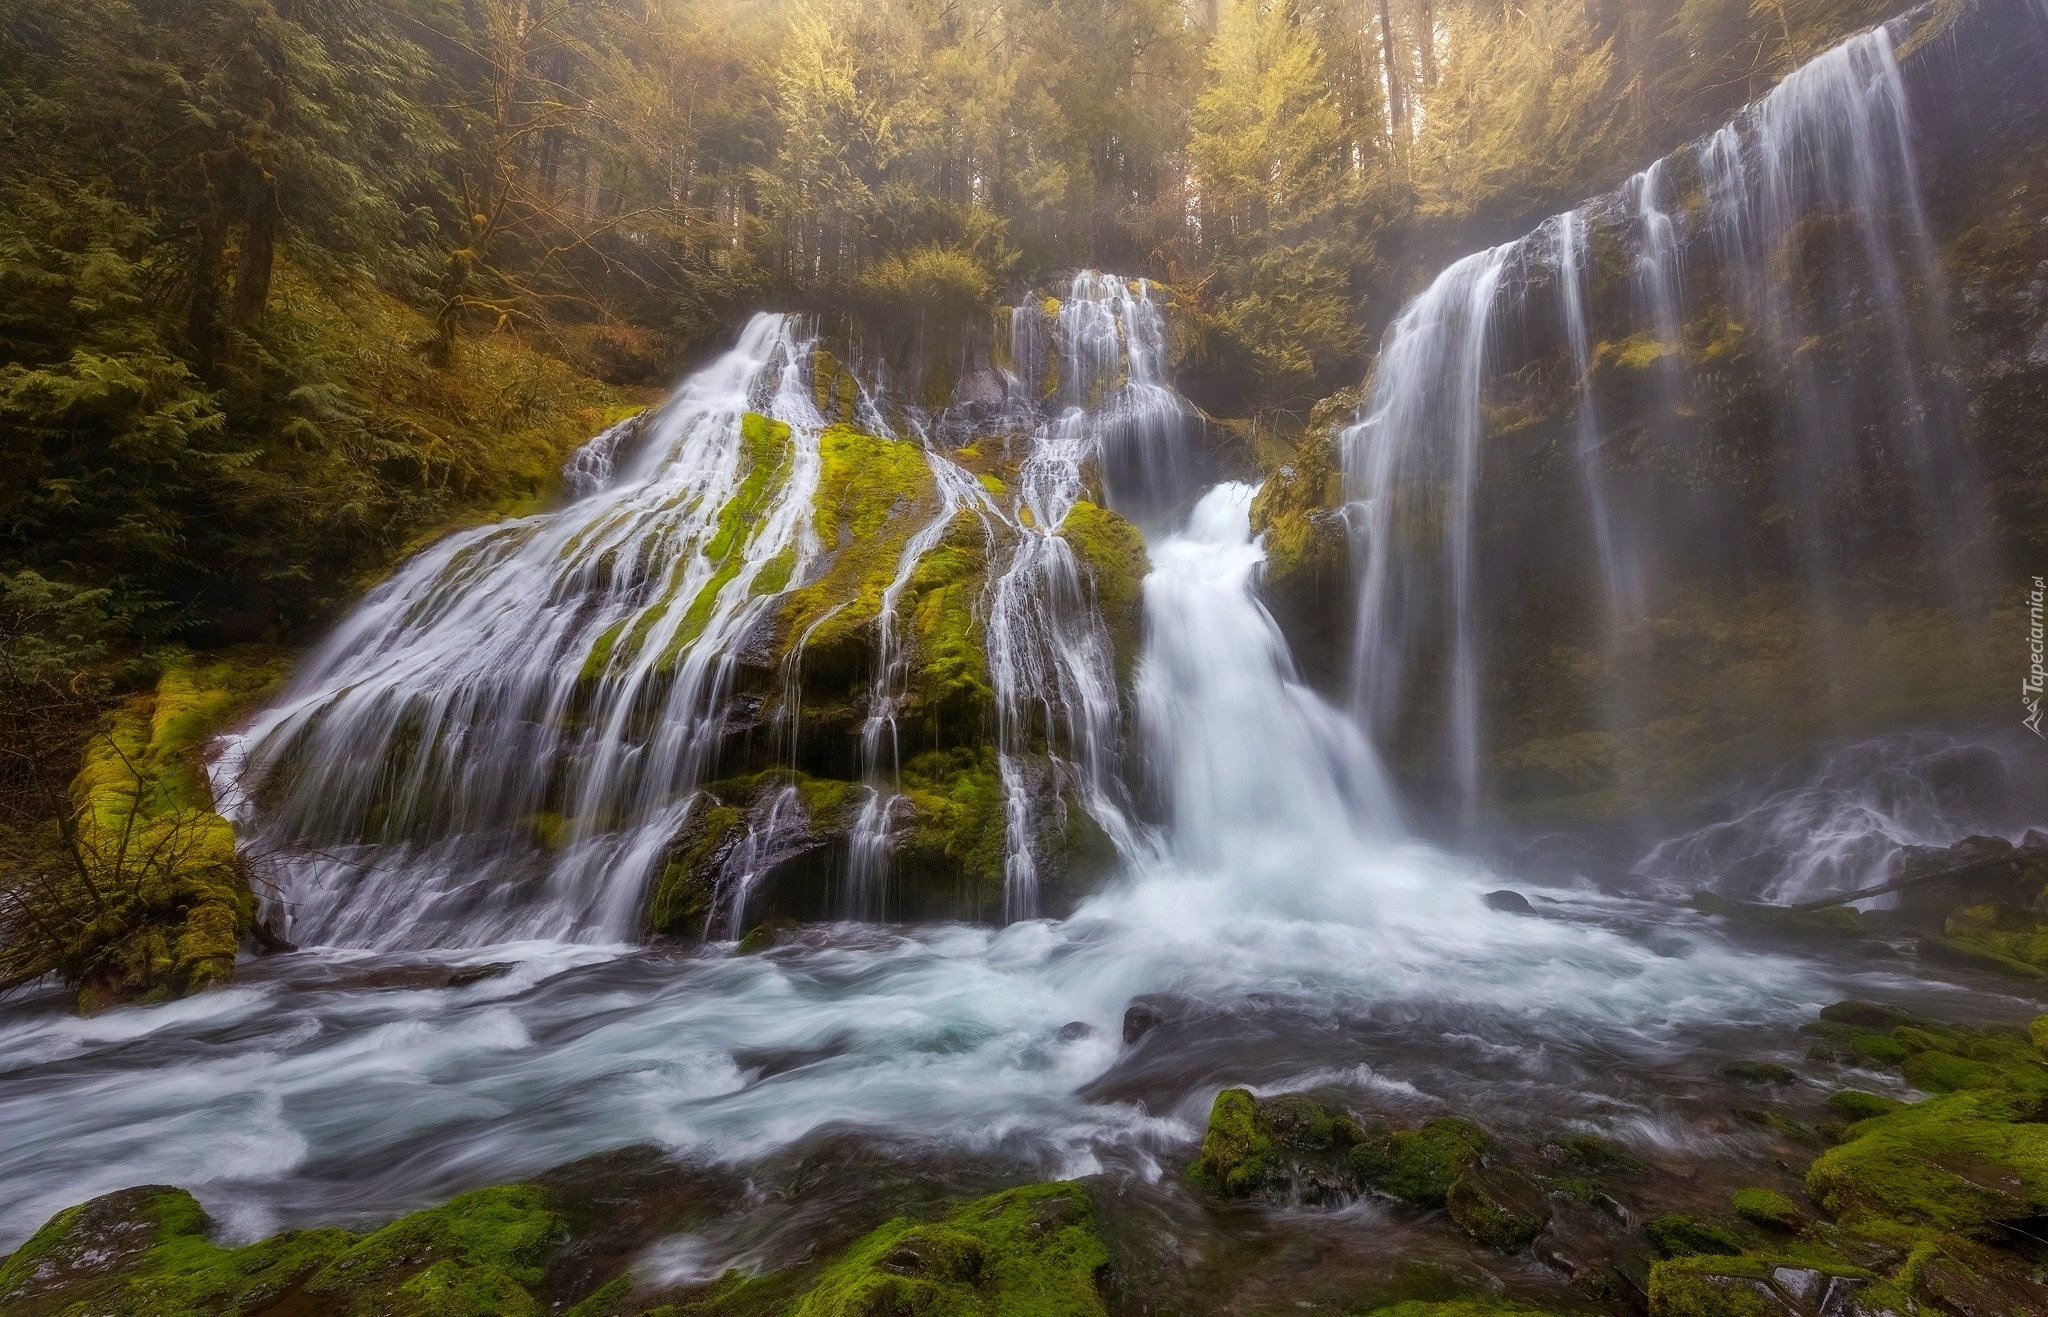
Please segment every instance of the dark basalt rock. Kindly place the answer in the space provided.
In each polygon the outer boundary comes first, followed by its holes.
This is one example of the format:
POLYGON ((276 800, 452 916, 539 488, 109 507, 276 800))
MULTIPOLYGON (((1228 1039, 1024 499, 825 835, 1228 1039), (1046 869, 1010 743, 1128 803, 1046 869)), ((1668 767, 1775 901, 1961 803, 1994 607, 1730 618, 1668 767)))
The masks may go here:
POLYGON ((1154 999, 1139 998, 1129 1004, 1123 1017, 1122 1030, 1123 1041, 1128 1046, 1136 1043, 1148 1033, 1167 1021, 1169 1017, 1164 1003, 1154 999))
POLYGON ((1522 915, 1532 915, 1536 913, 1530 901, 1520 893, 1507 889, 1502 889, 1485 894, 1483 900, 1487 906, 1499 912, 1522 915))

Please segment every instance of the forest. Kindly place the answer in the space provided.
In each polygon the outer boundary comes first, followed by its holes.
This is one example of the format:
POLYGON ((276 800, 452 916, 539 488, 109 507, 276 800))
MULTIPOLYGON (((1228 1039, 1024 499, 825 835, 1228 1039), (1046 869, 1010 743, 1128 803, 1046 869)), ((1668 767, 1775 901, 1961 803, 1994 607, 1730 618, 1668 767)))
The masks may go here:
POLYGON ((2040 575, 2048 562, 2048 6, 2038 0, 1251 0, 0 0, 0 1131, 1 1313, 1103 1314, 1313 1311, 1393 1317, 1899 1317, 2047 1313, 2048 758, 2039 745, 2040 575))

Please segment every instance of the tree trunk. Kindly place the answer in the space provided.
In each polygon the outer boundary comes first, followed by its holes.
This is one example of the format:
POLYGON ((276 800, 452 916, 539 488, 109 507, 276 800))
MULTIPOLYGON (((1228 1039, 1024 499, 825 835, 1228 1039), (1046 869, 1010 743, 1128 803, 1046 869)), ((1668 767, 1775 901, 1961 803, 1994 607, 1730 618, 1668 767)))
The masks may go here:
POLYGON ((243 236, 237 260, 231 315, 237 329, 248 329, 260 319, 266 307, 273 271, 278 219, 277 187, 274 177, 257 162, 250 161, 243 187, 243 236))
POLYGON ((1426 89, 1433 87, 1437 80, 1437 70, 1434 49, 1434 26, 1433 5, 1431 0, 1420 0, 1418 17, 1419 31, 1419 44, 1421 59, 1421 86, 1426 89))
POLYGON ((1379 0, 1379 16, 1386 77, 1390 126, 1397 154, 1405 151, 1409 140, 1409 121, 1399 48, 1395 38, 1391 12, 1391 0, 1379 0))

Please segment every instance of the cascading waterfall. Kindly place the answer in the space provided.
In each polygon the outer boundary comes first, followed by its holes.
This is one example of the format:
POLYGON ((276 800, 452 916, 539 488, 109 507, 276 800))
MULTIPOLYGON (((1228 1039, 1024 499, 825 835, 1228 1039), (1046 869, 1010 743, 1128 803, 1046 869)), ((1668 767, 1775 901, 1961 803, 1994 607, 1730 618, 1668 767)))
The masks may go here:
POLYGON ((315 653, 284 698, 254 721, 230 762, 260 807, 242 821, 263 844, 288 849, 292 936, 346 946, 478 945, 532 936, 611 942, 633 937, 647 884, 688 812, 724 716, 733 649, 819 553, 810 513, 823 423, 799 372, 812 346, 788 318, 757 315, 729 354, 688 381, 631 435, 615 430, 571 463, 573 502, 554 511, 452 536, 414 558, 369 597, 315 653), (789 427, 787 444, 742 419, 751 411, 789 427))
MULTIPOLYGON (((1166 344, 1162 314, 1144 283, 1087 271, 1076 277, 1054 317, 1049 339, 1060 377, 1050 419, 1036 425, 1004 515, 1016 535, 1016 549, 992 587, 988 631, 989 668, 996 693, 998 754, 1008 809, 1005 910, 1012 919, 1036 914, 1038 875, 1030 844, 1039 827, 1029 775, 1033 746, 1045 746, 1059 796, 1071 793, 1127 856, 1136 854, 1142 839, 1128 816, 1117 758, 1121 713, 1109 636, 1088 600, 1078 560, 1058 530, 1086 490, 1089 464, 1098 464, 1111 507, 1133 511, 1177 494, 1192 410, 1166 382, 1166 344)), ((1030 396, 1029 384, 1045 367, 1037 313, 1027 308, 1012 320, 1013 396, 1030 396)))
MULTIPOLYGON (((218 774, 252 788, 243 829, 287 858, 291 935, 311 942, 384 947, 485 944, 534 935, 605 943, 634 937, 648 890, 703 797, 697 789, 717 763, 738 654, 826 553, 812 520, 825 418, 808 378, 815 345, 791 319, 757 316, 729 355, 689 379, 653 414, 600 436, 568 461, 563 508, 451 538, 408 563, 323 645, 287 694, 223 755, 218 774)), ((1049 402, 1012 413, 1020 473, 1000 497, 921 433, 937 504, 904 541, 871 622, 872 666, 857 750, 863 796, 848 829, 844 913, 867 920, 886 915, 892 845, 903 806, 897 732, 909 672, 899 608, 922 562, 962 517, 978 520, 991 559, 983 615, 1007 822, 1005 905, 1012 918, 1035 914, 1042 799, 1086 810, 1126 855, 1142 846, 1121 782, 1122 705, 1110 640, 1062 526, 1095 471, 1115 469, 1133 501, 1173 497, 1190 409, 1166 383, 1163 317, 1143 284, 1087 273, 1047 324, 1036 309, 1011 346, 1023 361, 1058 353, 1059 384, 1049 402)), ((755 800, 742 839, 723 858, 710 928, 737 936, 756 883, 790 853, 806 813, 792 785, 755 800)), ((779 731, 794 761, 803 701, 800 672, 805 646, 845 605, 836 603, 797 635, 783 663, 779 731)), ((880 412, 863 390, 853 405, 864 430, 887 434, 880 412)))
MULTIPOLYGON (((1455 815, 1469 824, 1486 806, 1488 647, 1506 641, 1485 620, 1524 587, 1528 562, 1554 555, 1556 512, 1516 501, 1518 451, 1489 411, 1534 343, 1557 341, 1573 382, 1569 461, 1577 468, 1580 509, 1597 581, 1612 660, 1625 633, 1675 600, 1666 562, 1730 549, 1749 534, 1726 509, 1672 477, 1663 488, 1614 483, 1628 463, 1684 469, 1701 386, 1684 369, 1689 334, 1762 335, 1764 360, 1777 363, 1773 417, 1789 453, 1786 492, 1797 510, 1794 555, 1822 629, 1851 590, 1835 557, 1842 523, 1893 470, 1903 470, 1902 513, 1958 598, 1966 595, 1984 522, 1943 374, 1942 282, 1922 204, 1891 27, 1862 33, 1805 65, 1723 129, 1640 172, 1615 194, 1548 221, 1526 238, 1456 261, 1399 314, 1388 331, 1360 416, 1340 437, 1361 591, 1352 669, 1358 710, 1382 745, 1408 742, 1432 709, 1440 728, 1426 757, 1439 765, 1455 815), (1594 404, 1595 375, 1641 364, 1667 416, 1621 457, 1594 404), (1685 325, 1687 281, 1717 273, 1728 322, 1715 331, 1685 325), (1848 381, 1822 370, 1813 346, 1834 334, 1848 353, 1867 343, 1878 364, 1848 381), (1523 524, 1547 543, 1483 554, 1474 509, 1483 499, 1489 528, 1523 524), (1628 253, 1627 277, 1595 301, 1597 235, 1628 253), (1801 224, 1819 214, 1838 216, 1847 235, 1816 255, 1801 250, 1801 224)), ((1498 400, 1512 427, 1516 401, 1498 400)))

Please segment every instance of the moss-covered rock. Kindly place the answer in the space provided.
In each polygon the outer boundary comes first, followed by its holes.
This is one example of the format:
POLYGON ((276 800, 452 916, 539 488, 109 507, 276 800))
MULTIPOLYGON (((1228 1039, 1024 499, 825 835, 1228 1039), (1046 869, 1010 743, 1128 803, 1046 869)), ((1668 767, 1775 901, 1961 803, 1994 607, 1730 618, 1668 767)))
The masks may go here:
POLYGON ((71 789, 75 845, 63 848, 70 864, 56 872, 53 885, 29 892, 33 917, 15 923, 26 935, 5 948, 0 978, 15 981, 53 971, 78 989, 77 1004, 87 1012, 124 1001, 167 999, 232 979, 237 951, 255 927, 257 903, 231 827, 217 812, 200 754, 211 732, 281 678, 283 664, 269 651, 239 651, 202 660, 174 652, 164 657, 155 688, 118 704, 89 742, 71 789))
POLYGON ((1731 1205, 1738 1216, 1751 1223, 1771 1229, 1790 1232, 1800 1229, 1804 1218, 1798 1207, 1791 1199, 1776 1191, 1759 1188, 1747 1188, 1735 1192, 1731 1198, 1731 1205))
POLYGON ((1727 1228, 1686 1215, 1673 1213, 1658 1217, 1645 1224, 1643 1233, 1661 1258, 1674 1258, 1698 1255, 1735 1256, 1743 1252, 1740 1241, 1727 1228))
POLYGON ((1430 1120, 1418 1129, 1395 1131, 1359 1144, 1351 1153, 1351 1161, 1362 1182, 1391 1196, 1421 1207, 1445 1207, 1452 1188, 1467 1171, 1476 1167, 1482 1154, 1493 1144, 1490 1136, 1477 1124, 1460 1118, 1443 1117, 1430 1120))
POLYGON ((1259 1114, 1257 1099, 1247 1089, 1235 1088, 1221 1091, 1213 1102, 1199 1157, 1190 1167, 1189 1176, 1195 1183, 1221 1196, 1239 1198, 1258 1196, 1271 1190, 1285 1173, 1285 1165, 1276 1148, 1272 1131, 1259 1114))
POLYGON ((1848 1140, 1818 1157, 1807 1173, 1808 1192, 1827 1212, 1852 1225, 1894 1220, 1964 1234, 1984 1231, 1999 1223, 2048 1214, 2048 1127, 2034 1122, 2041 1109, 2038 1098, 1997 1090, 1951 1093, 1852 1126, 1848 1140))
POLYGON ((1358 1191, 1348 1158, 1364 1135, 1347 1113, 1299 1093, 1260 1100, 1243 1088, 1223 1090, 1214 1101, 1200 1154, 1187 1173, 1194 1184, 1218 1196, 1329 1204, 1345 1201, 1358 1191))
POLYGON ((1143 641, 1143 582, 1150 566, 1143 538, 1130 521, 1085 499, 1072 506, 1057 532, 1071 547, 1086 569, 1094 588, 1097 605, 1110 635, 1120 673, 1127 678, 1137 662, 1143 641))
POLYGON ((1445 1199, 1451 1219, 1480 1242, 1506 1253, 1528 1246, 1549 1222, 1551 1214, 1541 1187, 1524 1175, 1504 1167, 1476 1167, 1463 1173, 1451 1187, 1445 1199))
POLYGON ((1097 1317, 1108 1312, 1096 1280, 1109 1261, 1108 1252, 1095 1230, 1095 1206, 1080 1185, 1065 1183, 1018 1188, 961 1207, 934 1222, 893 1221, 870 1234, 833 1261, 791 1311, 791 1317, 868 1317, 889 1312, 946 1317, 1097 1317))
POLYGON ((561 1236, 561 1222, 536 1186, 479 1190, 360 1238, 335 1229, 293 1232, 241 1248, 221 1248, 206 1240, 207 1217, 187 1192, 161 1187, 124 1190, 61 1213, 0 1267, 0 1306, 24 1317, 84 1311, 127 1317, 265 1311, 289 1294, 302 1294, 315 1311, 358 1317, 482 1317, 546 1312, 535 1294, 549 1249, 561 1236))

